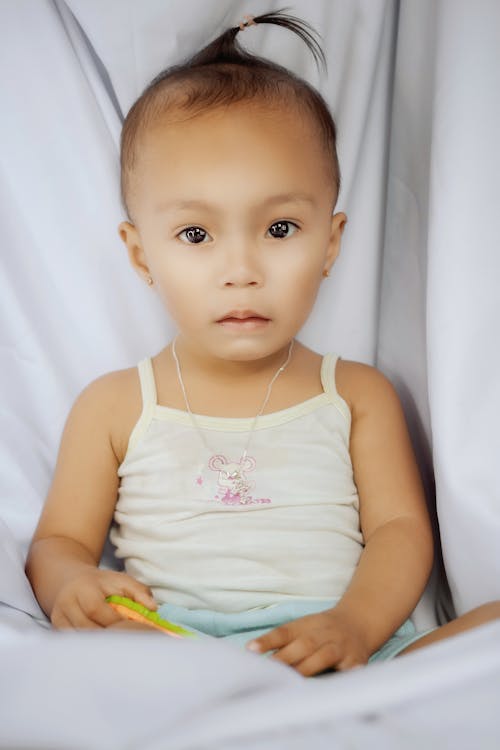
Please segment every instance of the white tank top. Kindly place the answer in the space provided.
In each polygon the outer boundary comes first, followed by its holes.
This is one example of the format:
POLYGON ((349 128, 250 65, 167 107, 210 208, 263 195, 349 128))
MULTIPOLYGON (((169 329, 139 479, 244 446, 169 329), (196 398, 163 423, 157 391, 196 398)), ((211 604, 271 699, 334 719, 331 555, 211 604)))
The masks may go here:
POLYGON ((348 406, 335 389, 336 355, 324 355, 320 374, 324 392, 291 407, 259 417, 245 459, 241 460, 254 418, 221 418, 195 414, 195 418, 211 450, 206 449, 187 412, 158 405, 152 363, 148 357, 138 364, 144 409, 129 438, 127 453, 117 472, 121 481, 111 535, 117 557, 125 559, 125 571, 151 588, 159 604, 166 602, 190 608, 235 612, 276 604, 286 600, 337 599, 344 593, 357 565, 363 546, 359 523, 359 502, 349 451, 351 414, 348 406))

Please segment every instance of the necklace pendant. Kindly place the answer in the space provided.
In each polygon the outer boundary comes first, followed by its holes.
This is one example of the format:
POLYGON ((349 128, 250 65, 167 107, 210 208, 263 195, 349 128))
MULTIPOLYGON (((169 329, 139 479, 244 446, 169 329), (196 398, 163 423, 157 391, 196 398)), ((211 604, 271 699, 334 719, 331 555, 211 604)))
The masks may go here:
POLYGON ((218 479, 216 500, 226 505, 246 505, 272 502, 269 498, 254 499, 250 492, 256 484, 247 478, 247 473, 253 471, 256 467, 256 462, 255 458, 243 455, 238 463, 232 462, 222 454, 212 455, 208 463, 209 468, 213 471, 218 472, 218 479))
MULTIPOLYGON (((293 338, 290 343, 286 360, 278 369, 269 383, 264 401, 260 410, 253 420, 244 452, 237 463, 229 461, 225 456, 220 454, 212 455, 208 463, 208 468, 219 473, 218 482, 218 494, 216 494, 215 499, 226 504, 237 505, 244 505, 258 503, 271 503, 269 498, 254 499, 250 494, 250 490, 254 487, 255 483, 248 480, 247 473, 253 471, 257 465, 255 459, 247 455, 248 448, 258 419, 263 413, 269 399, 272 387, 276 379, 287 367, 291 357, 294 343, 293 338)), ((209 447, 205 438, 190 407, 175 346, 177 337, 172 341, 172 355, 175 362, 179 384, 181 388, 189 417, 205 448, 210 451, 209 447)), ((204 483, 203 466, 198 472, 195 482, 199 487, 204 483)))

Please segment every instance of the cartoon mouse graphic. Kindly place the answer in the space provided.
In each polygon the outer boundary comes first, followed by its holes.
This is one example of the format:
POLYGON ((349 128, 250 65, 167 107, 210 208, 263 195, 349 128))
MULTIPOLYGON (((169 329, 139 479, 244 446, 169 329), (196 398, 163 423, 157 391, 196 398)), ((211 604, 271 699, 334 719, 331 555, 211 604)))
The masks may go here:
POLYGON ((239 505, 261 503, 269 503, 272 501, 267 498, 255 499, 249 494, 250 490, 255 486, 254 482, 249 481, 246 475, 249 472, 254 470, 256 466, 256 460, 252 457, 246 456, 241 458, 239 463, 229 461, 224 455, 219 454, 211 457, 208 465, 211 470, 219 472, 218 483, 218 493, 215 497, 216 500, 227 505, 239 505))

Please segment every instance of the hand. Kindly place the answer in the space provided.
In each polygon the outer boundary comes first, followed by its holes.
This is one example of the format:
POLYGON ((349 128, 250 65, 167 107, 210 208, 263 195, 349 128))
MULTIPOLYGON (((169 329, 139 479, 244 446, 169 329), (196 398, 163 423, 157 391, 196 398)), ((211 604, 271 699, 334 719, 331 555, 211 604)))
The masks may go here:
POLYGON ((106 596, 114 594, 128 597, 142 604, 150 609, 156 609, 156 603, 149 588, 125 573, 90 568, 72 579, 62 587, 55 601, 51 614, 51 621, 54 627, 58 629, 72 628, 79 629, 105 628, 124 620, 105 600, 106 596))
POLYGON ((248 643, 246 647, 250 650, 262 653, 276 649, 273 658, 293 667, 304 676, 312 676, 328 669, 343 670, 366 664, 370 655, 366 645, 360 628, 344 614, 331 609, 324 612, 303 617, 285 624, 248 643))

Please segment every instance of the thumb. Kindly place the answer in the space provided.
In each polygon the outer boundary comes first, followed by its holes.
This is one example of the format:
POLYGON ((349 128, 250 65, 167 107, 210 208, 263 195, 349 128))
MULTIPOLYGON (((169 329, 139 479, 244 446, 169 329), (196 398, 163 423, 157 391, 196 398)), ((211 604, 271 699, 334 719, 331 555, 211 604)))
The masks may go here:
POLYGON ((150 588, 127 574, 118 573, 119 578, 114 581, 112 585, 113 591, 109 590, 109 594, 118 594, 129 598, 152 610, 156 610, 157 604, 150 588))

